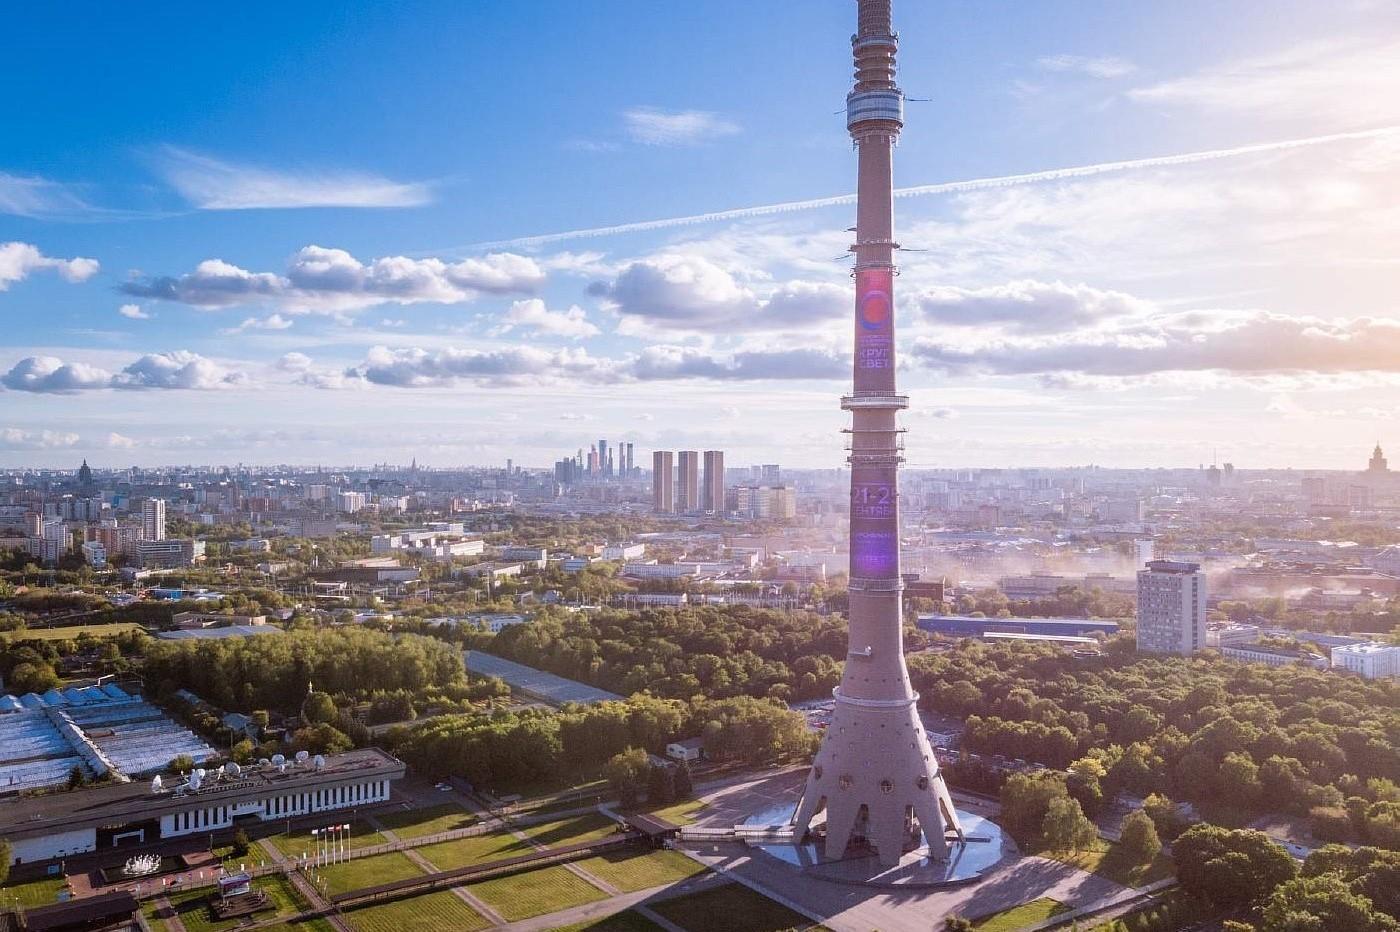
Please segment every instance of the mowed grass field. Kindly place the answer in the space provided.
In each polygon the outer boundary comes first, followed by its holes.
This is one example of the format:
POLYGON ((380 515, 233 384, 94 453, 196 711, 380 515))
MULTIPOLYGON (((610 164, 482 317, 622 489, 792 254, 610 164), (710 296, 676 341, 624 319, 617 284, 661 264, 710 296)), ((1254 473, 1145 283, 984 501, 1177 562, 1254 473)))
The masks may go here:
POLYGON ((115 622, 110 624, 90 625, 76 625, 47 628, 22 629, 14 631, 0 632, 0 640, 57 640, 74 639, 84 633, 100 638, 114 636, 141 628, 140 624, 129 622, 115 622))
POLYGON ((9 906, 12 896, 19 905, 25 907, 34 907, 47 905, 57 902, 59 892, 66 887, 66 879, 58 875, 16 884, 8 884, 0 888, 0 906, 9 906))
POLYGON ((415 852, 442 871, 451 870, 524 854, 533 850, 529 845, 506 832, 495 832, 482 835, 469 836, 416 848, 415 852))
POLYGON ((659 850, 644 853, 628 852, 614 852, 578 861, 577 866, 593 876, 625 892, 631 892, 681 881, 705 871, 703 866, 679 852, 671 850, 659 850))
POLYGON ((1043 921, 1068 910, 1067 906, 1051 898, 1040 898, 979 919, 974 922, 974 927, 982 932, 1014 932, 1032 924, 1043 921))
POLYGON ((558 865, 470 884, 467 889, 474 895, 497 911, 508 921, 515 921, 549 913, 607 898, 608 895, 571 872, 562 865, 558 865))
POLYGON ((605 837, 617 832, 618 824, 608 817, 598 813, 590 813, 531 825, 517 825, 517 829, 538 844, 548 847, 557 847, 605 837))
MULTIPOLYGON (((308 828, 295 830, 291 835, 279 834, 266 837, 262 841, 272 844, 289 859, 299 859, 304 852, 309 858, 314 859, 317 848, 317 841, 308 828)), ((350 851, 387 844, 390 840, 362 819, 351 823, 351 828, 345 841, 350 851)), ((331 824, 329 815, 326 824, 331 824)))
POLYGON ((669 821, 678 825, 686 825, 696 821, 698 814, 706 807, 707 803, 699 799, 687 799, 665 806, 653 808, 645 808, 640 811, 669 821))
POLYGON ((825 928, 796 912, 738 883, 731 883, 724 886, 652 904, 650 908, 671 922, 691 932, 733 932, 741 929, 747 932, 778 932, 791 929, 814 932, 825 928))
POLYGON ((491 924, 451 891, 445 890, 410 898, 353 910, 343 916, 357 932, 413 932, 417 930, 461 930, 465 932, 487 928, 491 924))
POLYGON ((437 806, 414 810, 401 810, 376 816, 376 821, 402 839, 420 838, 469 826, 476 821, 476 817, 455 803, 445 803, 437 806))
POLYGON ((325 883, 327 891, 331 896, 354 890, 418 876, 424 873, 413 861, 399 851, 352 860, 322 868, 318 872, 325 883))

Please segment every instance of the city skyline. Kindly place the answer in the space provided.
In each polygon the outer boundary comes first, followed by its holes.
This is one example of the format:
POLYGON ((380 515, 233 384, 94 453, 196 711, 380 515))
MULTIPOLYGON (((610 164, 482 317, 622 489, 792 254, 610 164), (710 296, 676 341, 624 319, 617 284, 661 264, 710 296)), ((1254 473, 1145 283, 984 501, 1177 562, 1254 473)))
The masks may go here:
MULTIPOLYGON (((23 466, 386 461, 547 466, 589 433, 656 449, 726 449, 737 463, 780 460, 800 469, 841 465, 829 439, 844 421, 835 405, 849 348, 845 167, 839 106, 847 74, 813 65, 839 56, 847 3, 798 7, 724 5, 677 12, 621 3, 595 10, 423 7, 411 21, 363 11, 332 20, 256 7, 216 29, 207 17, 136 24, 94 5, 70 58, 23 40, 2 69, 33 89, 0 109, 14 130, 0 145, 0 313, 8 333, 0 364, 0 465, 23 466), (616 52, 605 74, 581 66, 583 54, 616 52), (213 38, 194 56, 181 34, 201 30, 213 38), (778 29, 794 40, 776 51, 756 37, 778 29), (636 36, 620 40, 609 24, 625 17, 636 36), (739 68, 755 60, 764 73, 756 85, 739 68), (504 102, 505 74, 524 82, 504 102)), ((1195 466, 1218 457, 1243 467, 1351 468, 1397 406, 1391 200, 1400 105, 1390 101, 1400 12, 1369 5, 1256 4, 1132 11, 1054 4, 1015 15, 934 5, 907 9, 906 83, 922 127, 901 144, 902 264, 912 467, 1195 466)), ((19 11, 14 36, 48 35, 53 14, 19 11)))

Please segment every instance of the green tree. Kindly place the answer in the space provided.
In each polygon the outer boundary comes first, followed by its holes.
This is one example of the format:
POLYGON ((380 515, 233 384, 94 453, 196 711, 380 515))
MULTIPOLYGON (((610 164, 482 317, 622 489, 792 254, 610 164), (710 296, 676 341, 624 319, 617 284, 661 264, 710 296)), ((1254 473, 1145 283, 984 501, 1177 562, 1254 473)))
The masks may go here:
POLYGON ((1172 853, 1181 885, 1186 892, 1203 898, 1223 909, 1234 909, 1260 902, 1270 895, 1276 887, 1298 875, 1298 866, 1288 852, 1261 832, 1243 829, 1228 829, 1201 823, 1185 831, 1173 842, 1172 853))
POLYGON ((950 916, 945 918, 944 926, 943 928, 944 932, 971 932, 975 929, 975 925, 970 919, 960 916, 950 916))
POLYGON ((1161 850, 1162 845, 1153 820, 1143 810, 1136 810, 1128 815, 1123 821, 1120 831, 1120 847, 1132 860, 1136 864, 1146 864, 1151 862, 1161 850))
POLYGON ((1014 773, 1003 785, 1000 794, 1002 821, 1005 826, 1024 840, 1030 840, 1041 830, 1051 802, 1057 799, 1068 799, 1064 776, 1048 771, 1043 771, 1032 774, 1014 773))
POLYGON ((250 840, 245 830, 240 827, 234 833, 231 844, 232 854, 236 857, 243 857, 248 854, 250 847, 250 840))
POLYGON ((1063 851, 1078 851, 1088 849, 1098 836, 1093 823, 1086 818, 1078 801, 1068 797, 1058 797, 1051 800, 1042 821, 1041 834, 1046 846, 1052 850, 1063 851))
POLYGON ((676 799, 688 799, 694 795, 693 779, 688 762, 682 760, 678 762, 675 768, 674 790, 676 799))
POLYGON ((301 707, 301 714, 304 721, 311 725, 334 722, 339 714, 333 698, 326 692, 313 691, 308 693, 301 707))
POLYGON ((1313 877, 1300 877, 1284 882, 1275 889, 1264 905, 1259 932, 1395 932, 1400 926, 1395 919, 1376 910, 1370 899, 1353 891, 1338 874, 1329 873, 1313 877))
POLYGON ((336 754, 351 750, 354 745, 349 736, 332 725, 325 723, 300 728, 291 736, 291 745, 294 750, 304 750, 311 754, 336 754))
POLYGON ((0 884, 4 884, 8 879, 12 857, 12 847, 7 839, 0 838, 0 884))
POLYGON ((672 766, 664 765, 650 766, 648 777, 647 800, 650 805, 667 805, 675 801, 676 795, 675 776, 672 766))
POLYGON ((639 748, 630 748, 614 755, 605 765, 604 771, 612 793, 617 796, 623 808, 635 808, 640 797, 647 775, 649 765, 646 752, 639 748))
POLYGON ((194 769, 195 765, 193 758, 188 755, 182 754, 171 759, 167 765, 167 771, 179 774, 183 774, 188 773, 194 769))

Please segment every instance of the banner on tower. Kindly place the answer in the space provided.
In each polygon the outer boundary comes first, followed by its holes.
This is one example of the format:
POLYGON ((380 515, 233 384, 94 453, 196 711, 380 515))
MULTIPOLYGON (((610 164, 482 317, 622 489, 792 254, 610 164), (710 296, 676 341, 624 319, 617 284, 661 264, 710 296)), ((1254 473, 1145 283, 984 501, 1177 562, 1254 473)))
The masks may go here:
POLYGON ((893 300, 893 270, 888 268, 866 268, 856 272, 856 328, 855 349, 856 391, 892 389, 894 382, 893 300))

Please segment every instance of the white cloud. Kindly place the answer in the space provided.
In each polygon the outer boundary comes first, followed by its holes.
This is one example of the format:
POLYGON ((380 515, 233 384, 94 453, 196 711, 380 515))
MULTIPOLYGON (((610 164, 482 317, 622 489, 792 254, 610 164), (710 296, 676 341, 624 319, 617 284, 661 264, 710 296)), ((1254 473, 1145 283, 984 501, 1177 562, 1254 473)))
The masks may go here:
POLYGON ((625 318, 635 318, 635 324, 623 332, 642 334, 651 326, 701 332, 719 332, 803 329, 851 314, 850 290, 833 284, 794 281, 783 284, 761 297, 747 285, 741 284, 729 270, 701 256, 690 254, 664 254, 628 264, 612 282, 597 282, 589 289, 592 294, 608 299, 610 307, 625 318))
POLYGON ((300 352, 288 352, 281 357, 276 364, 279 369, 289 372, 305 372, 312 366, 312 358, 300 352))
POLYGON ((586 311, 574 304, 564 311, 550 311, 542 299, 531 298, 514 302, 501 319, 502 324, 493 330, 494 335, 504 334, 518 327, 539 335, 579 339, 594 336, 600 332, 598 327, 588 321, 586 311))
POLYGON ((398 182, 377 175, 339 170, 288 172, 231 163, 174 147, 166 147, 158 160, 158 166, 167 182, 195 207, 211 210, 326 207, 372 208, 395 208, 421 206, 433 200, 431 186, 420 182, 398 182))
POLYGON ((44 450, 76 447, 80 440, 79 435, 73 432, 45 430, 25 430, 14 428, 2 428, 0 432, 0 450, 44 450))
POLYGON ((129 303, 119 306, 118 313, 123 317, 134 320, 147 320, 151 318, 151 315, 143 310, 139 305, 129 303))
POLYGON ((935 286, 907 293, 901 301, 920 310, 926 320, 933 323, 975 327, 994 325, 1027 332, 1049 332, 1070 330, 1113 318, 1146 313, 1152 306, 1125 293, 1094 288, 1085 284, 1069 285, 1058 281, 1049 283, 1032 280, 1018 280, 1002 285, 974 288, 935 286))
POLYGON ((451 386, 461 381, 471 381, 485 385, 521 385, 566 379, 591 380, 606 378, 612 368, 608 361, 591 357, 584 349, 564 349, 551 352, 525 346, 492 351, 446 348, 430 352, 421 348, 391 348, 379 346, 370 350, 364 362, 347 373, 377 385, 411 388, 451 386))
POLYGON ((1076 55, 1063 54, 1038 58, 1037 66, 1049 71, 1077 73, 1101 79, 1110 79, 1124 76, 1135 71, 1136 67, 1133 63, 1121 58, 1109 56, 1101 57, 1089 57, 1076 55))
POLYGON ((116 449, 127 450, 132 449, 138 446, 138 442, 133 438, 114 432, 110 432, 100 440, 99 446, 108 449, 116 449))
POLYGON ((1327 320, 1314 317, 1291 317, 1263 312, 1241 313, 1214 311, 1168 315, 1108 332, 1078 333, 1044 339, 1003 339, 964 347, 922 339, 913 346, 913 356, 928 368, 952 372, 982 372, 1003 375, 1032 375, 1134 377, 1173 372, 1216 372, 1232 376, 1304 375, 1361 373, 1400 374, 1400 320, 1360 318, 1327 320))
POLYGON ((174 301, 202 308, 217 308, 258 303, 271 304, 291 313, 340 313, 385 303, 410 304, 423 302, 454 303, 468 301, 482 294, 528 293, 544 283, 545 273, 534 259, 510 253, 496 253, 449 263, 437 258, 415 259, 399 256, 382 257, 364 264, 344 250, 310 245, 299 250, 291 259, 285 274, 249 271, 219 259, 203 260, 190 274, 139 280, 122 285, 123 292, 138 297, 174 301))
POLYGON ((0 213, 38 219, 68 219, 86 216, 100 211, 89 204, 68 185, 35 176, 19 176, 0 172, 0 213))
POLYGON ((231 335, 252 330, 278 331, 288 329, 293 326, 293 321, 275 313, 265 318, 250 317, 243 320, 238 326, 221 330, 220 334, 231 335))
POLYGON ((11 284, 22 281, 35 271, 53 270, 70 283, 80 283, 92 277, 100 268, 97 260, 86 258, 63 259, 46 256, 36 246, 16 241, 0 243, 0 291, 6 290, 11 284))
POLYGON ((694 110, 670 111, 652 107, 637 107, 625 111, 623 115, 626 131, 633 140, 646 145, 667 146, 693 146, 741 132, 738 125, 713 112, 694 110))
POLYGON ((1400 39, 1390 36, 1330 40, 1313 40, 1278 51, 1206 68, 1196 73, 1131 90, 1129 97, 1143 103, 1194 107, 1202 110, 1246 118, 1296 121, 1310 127, 1367 125, 1400 118, 1400 96, 1393 92, 1400 83, 1400 39))
POLYGON ((247 376, 229 370, 217 362, 187 351, 144 355, 115 374, 83 362, 68 363, 54 356, 33 356, 22 359, 0 377, 0 384, 11 390, 35 393, 62 394, 101 389, 190 389, 203 390, 229 387, 245 383, 247 376))

